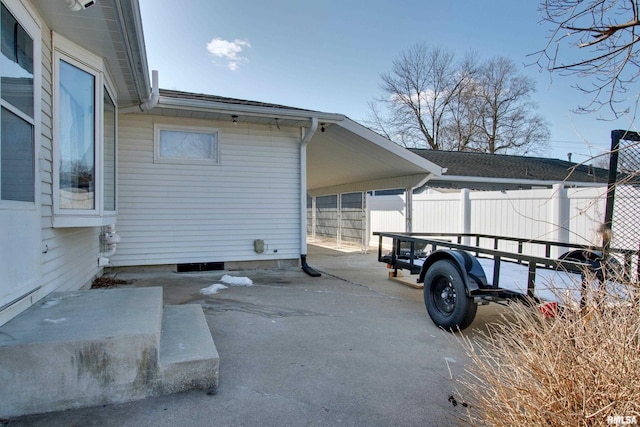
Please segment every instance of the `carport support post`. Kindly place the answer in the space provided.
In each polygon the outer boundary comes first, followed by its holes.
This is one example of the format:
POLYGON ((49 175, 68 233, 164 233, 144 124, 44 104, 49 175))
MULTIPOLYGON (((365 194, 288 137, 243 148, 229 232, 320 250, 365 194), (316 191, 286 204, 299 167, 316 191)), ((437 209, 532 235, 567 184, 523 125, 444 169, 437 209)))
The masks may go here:
POLYGON ((412 233, 412 229, 413 205, 413 188, 406 188, 405 191, 405 233, 412 233))

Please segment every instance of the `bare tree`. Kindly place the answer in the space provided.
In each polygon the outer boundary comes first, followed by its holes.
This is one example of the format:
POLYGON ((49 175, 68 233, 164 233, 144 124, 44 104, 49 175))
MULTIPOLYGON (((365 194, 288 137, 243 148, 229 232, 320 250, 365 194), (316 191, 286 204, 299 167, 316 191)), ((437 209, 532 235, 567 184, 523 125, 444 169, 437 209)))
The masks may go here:
POLYGON ((479 87, 477 79, 478 72, 477 59, 475 55, 468 55, 463 62, 463 69, 467 76, 467 80, 464 85, 459 85, 456 92, 447 106, 447 118, 442 135, 449 143, 449 149, 456 151, 464 151, 469 150, 477 138, 480 119, 478 113, 481 109, 480 106, 479 87))
POLYGON ((470 150, 490 153, 507 152, 514 154, 526 154, 540 151, 545 148, 550 135, 546 121, 540 116, 534 113, 537 106, 531 99, 531 95, 535 90, 535 84, 533 80, 519 73, 514 62, 504 57, 496 57, 483 63, 478 74, 474 100, 470 108, 475 111, 477 133, 473 142, 468 145, 470 150))
POLYGON ((370 104, 370 117, 367 124, 386 137, 406 147, 424 147, 437 150, 527 153, 543 146, 549 138, 549 130, 544 120, 533 113, 536 106, 529 97, 535 90, 534 82, 520 74, 513 62, 505 58, 496 58, 480 64, 475 54, 469 52, 460 60, 442 48, 431 48, 421 43, 400 54, 393 63, 392 72, 381 75, 383 96, 370 104))
POLYGON ((553 29, 545 48, 538 53, 538 64, 551 71, 561 71, 578 74, 585 82, 578 85, 579 89, 592 95, 590 104, 579 107, 578 111, 587 112, 599 109, 604 105, 608 105, 615 118, 630 112, 630 108, 636 109, 638 102, 638 90, 632 86, 640 77, 639 47, 640 35, 639 0, 543 0, 541 6, 545 21, 553 25, 553 29))
POLYGON ((441 135, 446 120, 449 105, 464 85, 470 82, 470 77, 473 73, 474 62, 469 57, 460 64, 456 63, 454 55, 440 47, 431 48, 423 44, 417 44, 402 52, 392 65, 392 71, 381 75, 383 97, 370 104, 372 120, 368 122, 374 129, 407 147, 425 147, 433 149, 448 149, 452 146, 450 141, 442 140, 441 135), (377 106, 382 105, 385 110, 384 115, 377 106))

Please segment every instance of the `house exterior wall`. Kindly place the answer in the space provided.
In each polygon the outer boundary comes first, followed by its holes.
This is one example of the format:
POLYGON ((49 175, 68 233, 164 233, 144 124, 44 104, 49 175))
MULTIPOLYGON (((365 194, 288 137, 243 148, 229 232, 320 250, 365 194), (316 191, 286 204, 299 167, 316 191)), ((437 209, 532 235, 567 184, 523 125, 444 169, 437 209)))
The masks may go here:
MULTIPOLYGON (((36 207, 40 213, 41 221, 40 225, 41 229, 39 240, 28 243, 41 249, 39 276, 39 288, 28 297, 21 300, 0 312, 0 326, 50 293, 55 291, 76 290, 88 285, 101 271, 97 263, 97 254, 100 250, 99 234, 101 227, 63 228, 53 228, 53 105, 52 74, 53 62, 51 32, 41 18, 41 86, 39 135, 35 139, 37 147, 35 163, 37 170, 36 176, 39 180, 37 188, 36 207)), ((12 241, 2 240, 0 244, 9 246, 9 252, 12 241)), ((1 306, 9 301, 0 301, 1 306)))
POLYGON ((128 266, 240 261, 297 260, 300 255, 300 129, 239 123, 236 127, 229 122, 216 122, 156 115, 126 114, 119 117, 119 182, 117 231, 121 238, 117 252, 111 259, 113 266, 128 266), (219 129, 220 164, 186 164, 154 163, 154 125, 203 127, 219 129), (254 251, 254 242, 257 238, 265 241, 265 251, 259 254, 254 251))
POLYGON ((99 275, 102 270, 98 268, 97 259, 97 253, 101 251, 99 239, 100 227, 56 228, 52 227, 53 203, 53 93, 52 87, 53 77, 52 72, 53 62, 51 48, 51 33, 48 29, 42 32, 42 49, 43 65, 40 161, 42 229, 43 250, 42 259, 42 278, 43 290, 47 293, 54 291, 77 290, 89 284, 95 276, 99 275))

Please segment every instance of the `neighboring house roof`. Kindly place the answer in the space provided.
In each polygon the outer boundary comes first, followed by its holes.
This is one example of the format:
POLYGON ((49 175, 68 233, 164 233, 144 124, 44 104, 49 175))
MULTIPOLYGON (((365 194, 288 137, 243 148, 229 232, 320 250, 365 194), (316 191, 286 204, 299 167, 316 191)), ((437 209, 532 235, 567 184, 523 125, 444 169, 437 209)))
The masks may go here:
POLYGON ((486 189, 487 184, 490 188, 511 189, 524 188, 534 186, 550 185, 563 182, 567 185, 575 186, 602 185, 607 183, 608 175, 608 170, 583 164, 579 164, 557 159, 496 154, 431 150, 427 149, 409 149, 414 153, 442 167, 446 172, 430 181, 427 185, 454 188, 474 186, 478 189, 486 189))

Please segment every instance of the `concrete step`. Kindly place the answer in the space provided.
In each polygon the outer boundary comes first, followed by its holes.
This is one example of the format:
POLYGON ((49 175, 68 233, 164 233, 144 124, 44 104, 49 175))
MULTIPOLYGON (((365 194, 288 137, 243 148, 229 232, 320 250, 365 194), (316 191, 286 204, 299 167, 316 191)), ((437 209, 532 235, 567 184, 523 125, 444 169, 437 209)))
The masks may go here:
POLYGON ((160 355, 159 360, 161 393, 166 394, 196 389, 201 389, 205 390, 214 388, 218 385, 219 365, 219 356, 200 305, 190 304, 192 305, 169 305, 164 307, 162 325, 162 333, 160 341, 160 355))
POLYGON ((162 287, 93 290, 53 293, 0 328, 0 417, 8 418, 13 416, 135 400, 149 395, 149 385, 156 382, 162 311, 162 287))
POLYGON ((130 401, 150 396, 194 389, 209 389, 217 385, 219 358, 200 305, 170 306, 163 310, 162 288, 157 287, 125 288, 53 293, 4 325, 0 329, 0 418, 130 401))

